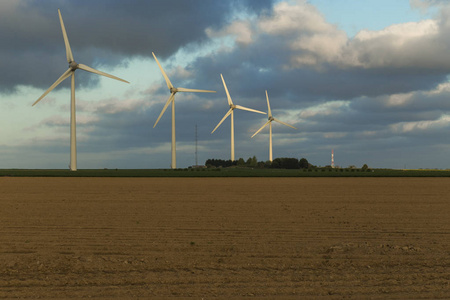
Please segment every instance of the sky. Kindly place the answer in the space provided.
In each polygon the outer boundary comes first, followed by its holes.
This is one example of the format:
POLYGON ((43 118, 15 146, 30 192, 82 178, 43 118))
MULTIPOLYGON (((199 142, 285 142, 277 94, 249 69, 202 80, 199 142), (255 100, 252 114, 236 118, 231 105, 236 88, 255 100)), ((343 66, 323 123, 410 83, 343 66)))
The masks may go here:
MULTIPOLYGON (((373 168, 429 168, 450 169, 450 2, 435 0, 230 0, 133 0, 129 1, 111 0, 48 0, 39 2, 28 0, 2 0, 0 7, 0 168, 67 169, 70 161, 70 80, 66 80, 36 105, 31 106, 68 68, 64 43, 57 10, 61 10, 73 54, 76 61, 127 80, 130 84, 78 70, 76 76, 77 147, 79 169, 102 168, 169 168, 171 163, 171 112, 167 110, 155 128, 153 126, 170 94, 163 77, 153 57, 154 52, 175 87, 214 90, 218 93, 176 93, 176 112, 177 167, 183 168, 196 164, 196 143, 198 164, 203 164, 209 158, 230 159, 230 118, 211 134, 229 108, 220 75, 223 75, 234 104, 267 112, 266 89, 274 117, 294 126, 297 130, 273 122, 273 156, 304 158, 316 166, 330 165, 332 148, 336 165, 344 167, 368 165, 373 168)), ((267 116, 246 111, 234 110, 236 159, 256 156, 259 161, 269 160, 269 128, 250 138, 267 120, 267 116)))

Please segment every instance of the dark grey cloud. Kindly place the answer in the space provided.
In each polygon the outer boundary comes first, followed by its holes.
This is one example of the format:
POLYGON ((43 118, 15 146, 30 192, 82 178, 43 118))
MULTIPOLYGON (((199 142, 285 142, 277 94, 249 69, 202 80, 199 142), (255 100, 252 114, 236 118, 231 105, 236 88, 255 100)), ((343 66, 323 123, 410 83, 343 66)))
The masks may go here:
MULTIPOLYGON (((289 65, 289 57, 294 54, 289 49, 288 45, 278 42, 278 37, 271 39, 265 36, 250 45, 238 47, 234 51, 214 56, 203 57, 196 62, 195 68, 203 71, 204 77, 198 77, 199 81, 206 82, 208 74, 223 74, 227 82, 236 89, 237 93, 246 97, 252 97, 265 90, 269 90, 271 95, 282 98, 286 101, 300 106, 309 105, 322 101, 351 99, 363 96, 375 97, 381 95, 431 89, 440 83, 446 80, 450 68, 441 68, 436 69, 411 65, 402 67, 390 66, 371 68, 364 68, 356 66, 343 67, 329 63, 322 64, 318 70, 315 66, 306 66, 299 68, 285 69, 284 65, 289 65)), ((210 84, 217 82, 216 77, 210 76, 210 84)))
MULTIPOLYGON (((16 1, 7 0, 0 4, 0 38, 2 42, 0 49, 0 91, 12 92, 17 85, 31 85, 44 88, 57 79, 66 67, 64 45, 57 10, 61 9, 62 14, 75 59, 91 66, 96 60, 101 59, 100 63, 116 65, 131 56, 151 56, 151 52, 155 51, 162 58, 168 57, 182 47, 194 43, 201 44, 206 40, 205 29, 223 26, 235 9, 248 10, 254 13, 259 13, 272 7, 271 0, 252 1, 248 0, 244 1, 160 0, 145 1, 141 0, 125 1, 111 1, 107 0, 91 1, 86 0, 74 1, 44 1, 39 2, 26 0, 16 1)), ((89 78, 82 83, 93 80, 89 78)))

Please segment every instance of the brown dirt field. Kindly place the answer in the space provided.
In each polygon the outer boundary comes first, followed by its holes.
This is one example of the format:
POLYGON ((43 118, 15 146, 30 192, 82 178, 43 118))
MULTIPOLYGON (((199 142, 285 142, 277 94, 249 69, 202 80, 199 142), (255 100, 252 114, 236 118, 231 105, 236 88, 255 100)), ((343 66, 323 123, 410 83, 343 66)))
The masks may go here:
POLYGON ((197 299, 284 298, 298 299, 335 298, 370 299, 450 298, 450 178, 130 178, 0 178, 0 298, 101 298, 105 299, 193 297, 197 299))

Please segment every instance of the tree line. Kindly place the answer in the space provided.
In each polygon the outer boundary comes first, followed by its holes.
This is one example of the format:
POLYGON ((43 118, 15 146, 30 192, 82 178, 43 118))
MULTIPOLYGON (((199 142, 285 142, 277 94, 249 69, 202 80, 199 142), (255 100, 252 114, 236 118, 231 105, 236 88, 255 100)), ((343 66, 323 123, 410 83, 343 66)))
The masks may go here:
POLYGON ((247 159, 246 162, 242 157, 234 161, 230 160, 214 159, 207 159, 205 163, 205 167, 214 167, 218 168, 221 167, 223 168, 236 166, 239 167, 266 168, 292 169, 306 169, 316 167, 311 165, 306 158, 301 158, 300 160, 296 158, 275 158, 272 162, 268 161, 258 161, 256 157, 254 156, 247 159))
MULTIPOLYGON (((258 161, 255 155, 245 160, 242 157, 234 161, 230 160, 216 159, 206 159, 205 166, 209 168, 247 167, 256 168, 264 168, 287 169, 333 169, 330 165, 323 167, 318 167, 314 165, 310 164, 306 158, 296 159, 298 158, 275 158, 272 162, 268 161, 258 161)), ((353 165, 346 168, 335 167, 336 170, 343 169, 355 170, 359 168, 353 165)), ((366 171, 370 171, 371 169, 365 163, 359 170, 366 171)))

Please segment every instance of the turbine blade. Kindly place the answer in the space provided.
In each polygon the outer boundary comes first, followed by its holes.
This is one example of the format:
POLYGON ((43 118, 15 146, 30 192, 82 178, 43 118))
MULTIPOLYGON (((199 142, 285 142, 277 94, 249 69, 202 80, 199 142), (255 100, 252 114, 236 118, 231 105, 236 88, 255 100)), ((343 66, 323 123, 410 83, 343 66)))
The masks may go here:
POLYGON ((222 75, 221 73, 220 75, 223 82, 224 88, 226 92, 228 103, 230 106, 234 104, 233 103, 228 90, 226 84, 222 75))
POLYGON ((174 97, 175 93, 171 93, 171 95, 167 101, 154 125, 153 128, 155 128, 155 127, 159 121, 162 116, 169 105, 174 99, 174 97))
POLYGON ((270 120, 266 122, 259 130, 254 133, 251 137, 252 138, 259 133, 262 129, 268 125, 271 121, 270 120))
POLYGON ((181 88, 177 88, 177 92, 203 92, 212 93, 216 93, 216 91, 206 90, 193 89, 181 88))
POLYGON ((99 71, 88 66, 83 64, 78 64, 78 68, 86 71, 100 75, 111 78, 117 80, 127 83, 130 83, 127 81, 122 79, 104 72, 99 71))
POLYGON ((160 69, 168 87, 170 89, 174 88, 165 72, 164 71, 158 60, 153 52, 152 53, 152 54, 160 69))
POLYGON ((71 50, 69 42, 66 31, 60 10, 58 8, 58 12, 61 26, 64 40, 66 51, 66 55, 68 63, 74 61, 73 55, 71 50))
POLYGON ((268 116, 271 117, 272 117, 271 109, 270 106, 268 94, 266 89, 266 96, 268 108, 268 116))
POLYGON ((256 110, 248 108, 238 105, 236 105, 235 108, 248 111, 254 112, 262 114, 266 114, 267 113, 256 110))
POLYGON ((225 115, 222 119, 214 129, 211 133, 212 134, 223 122, 228 116, 232 113, 233 109, 230 109, 225 115))
POLYGON ((63 81, 69 77, 70 77, 73 72, 71 68, 70 68, 62 74, 48 89, 44 92, 40 98, 35 101, 32 105, 33 106, 39 102, 42 99, 49 93, 57 86, 63 81))
POLYGON ((279 120, 275 118, 274 117, 274 121, 275 121, 286 126, 290 127, 294 129, 298 129, 297 128, 293 126, 279 120))

